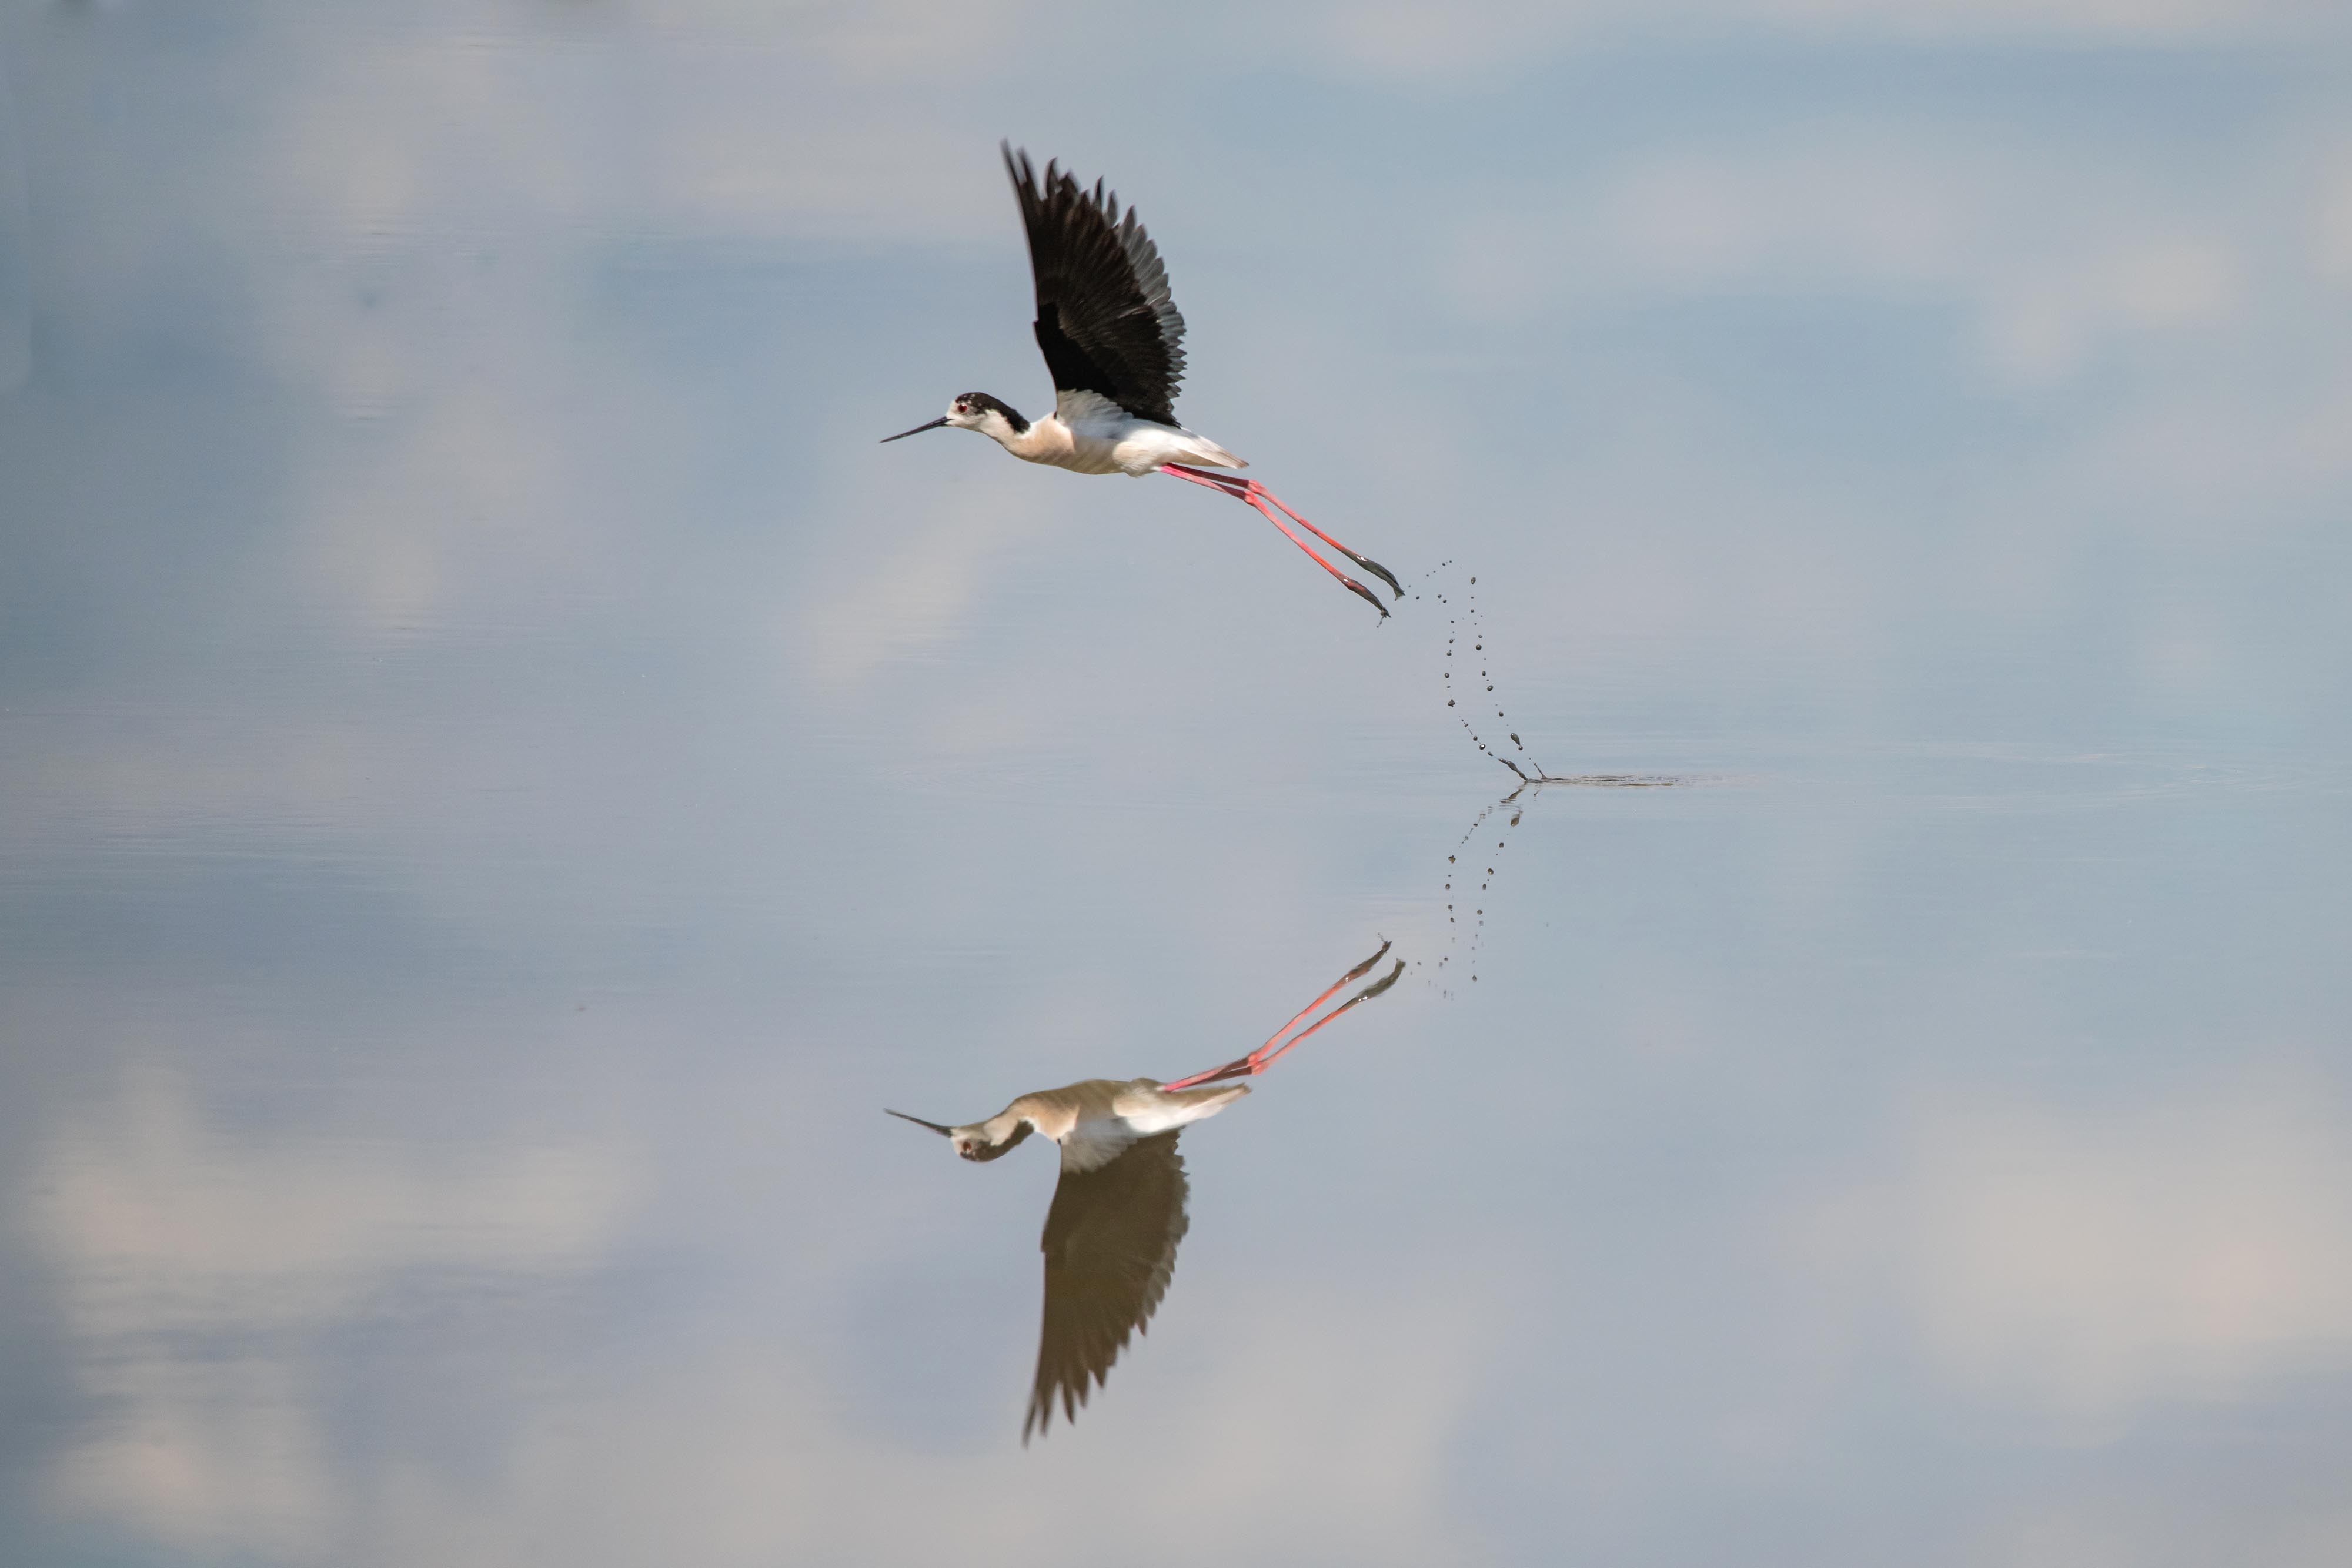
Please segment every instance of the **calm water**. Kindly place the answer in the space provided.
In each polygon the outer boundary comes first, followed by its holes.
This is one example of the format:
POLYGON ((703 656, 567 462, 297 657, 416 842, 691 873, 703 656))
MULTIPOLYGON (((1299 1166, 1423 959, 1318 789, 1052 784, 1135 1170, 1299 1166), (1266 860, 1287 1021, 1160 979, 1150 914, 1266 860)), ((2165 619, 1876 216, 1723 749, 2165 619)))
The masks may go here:
POLYGON ((713 1, 677 8, 13 5, 0 44, 0 1563, 47 1565, 1013 1562, 2336 1564, 2352 1556, 2352 798, 2351 50, 2336 23, 2187 5, 2147 33, 2099 5, 2035 22, 1754 13, 1389 9, 1276 22, 1212 6, 1159 70, 1018 4, 763 12, 713 1), (1247 512, 1188 486, 1032 471, 961 434, 877 446, 967 389, 1043 405, 1000 133, 1111 179, 1152 225, 1193 333, 1184 416, 1413 591, 1384 627, 1247 512), (972 1168, 881 1108, 959 1123, 1073 1079, 1192 1073, 1238 1054, 1384 939, 1406 972, 1184 1137, 1192 1223, 1165 1305, 1073 1427, 1023 1448, 1052 1148, 972 1168), (1517 784, 1465 730, 1558 775, 1673 779, 1663 789, 1517 784))

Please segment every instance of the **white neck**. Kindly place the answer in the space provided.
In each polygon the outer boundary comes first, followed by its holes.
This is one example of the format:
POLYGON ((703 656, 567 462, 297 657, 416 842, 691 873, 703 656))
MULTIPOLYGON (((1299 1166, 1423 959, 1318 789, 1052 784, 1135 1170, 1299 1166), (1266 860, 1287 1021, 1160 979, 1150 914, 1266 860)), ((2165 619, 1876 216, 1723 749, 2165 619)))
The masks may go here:
POLYGON ((1056 415, 1050 414, 1031 423, 1026 432, 1014 433, 1009 423, 992 413, 986 423, 978 427, 1015 456, 1035 463, 1055 463, 1069 455, 1075 450, 1072 433, 1056 415))

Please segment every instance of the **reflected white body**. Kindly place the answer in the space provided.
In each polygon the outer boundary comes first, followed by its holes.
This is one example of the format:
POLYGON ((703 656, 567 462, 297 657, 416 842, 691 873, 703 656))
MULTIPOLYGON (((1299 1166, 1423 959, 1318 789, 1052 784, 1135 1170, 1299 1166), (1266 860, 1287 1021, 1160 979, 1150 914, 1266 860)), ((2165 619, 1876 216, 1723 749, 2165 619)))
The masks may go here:
POLYGON ((997 1115, 980 1123, 947 1130, 956 1152, 966 1158, 982 1157, 1018 1141, 1034 1130, 1061 1145, 1061 1166, 1066 1173, 1096 1170, 1143 1137, 1168 1131, 1215 1113, 1250 1091, 1242 1083, 1171 1092, 1151 1078, 1129 1081, 1092 1080, 1021 1096, 997 1115))
POLYGON ((1142 477, 1172 462, 1238 469, 1248 465, 1211 440, 1185 429, 1139 419, 1097 393, 1067 391, 1057 393, 1055 413, 1032 422, 1026 431, 1016 432, 1002 413, 992 408, 967 414, 951 410, 947 420, 955 427, 979 430, 1024 460, 1087 474, 1122 473, 1142 477))

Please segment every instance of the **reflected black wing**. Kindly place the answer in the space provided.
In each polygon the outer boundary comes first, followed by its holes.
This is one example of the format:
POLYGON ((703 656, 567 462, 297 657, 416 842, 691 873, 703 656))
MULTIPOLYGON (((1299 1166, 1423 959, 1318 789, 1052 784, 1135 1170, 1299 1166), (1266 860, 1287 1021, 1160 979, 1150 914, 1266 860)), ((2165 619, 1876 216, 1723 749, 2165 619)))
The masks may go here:
POLYGON ((1003 150, 1022 211, 1032 258, 1037 308, 1034 332, 1057 392, 1087 391, 1106 397, 1136 417, 1174 425, 1173 400, 1183 373, 1183 319, 1171 300, 1163 264, 1131 207, 1121 216, 1115 193, 1106 194, 1100 180, 1090 193, 1051 162, 1041 183, 1024 151, 1016 154, 1006 143, 1003 150))
POLYGON ((1187 1181, 1177 1148, 1177 1130, 1142 1138, 1116 1158, 1091 1172, 1066 1172, 1059 1180, 1041 1242, 1045 1259, 1045 1301, 1041 1339, 1033 1395, 1024 1424, 1023 1441, 1046 1428, 1057 1401, 1066 1423, 1099 1384, 1133 1333, 1141 1332, 1169 1288, 1178 1244, 1187 1230, 1187 1181))

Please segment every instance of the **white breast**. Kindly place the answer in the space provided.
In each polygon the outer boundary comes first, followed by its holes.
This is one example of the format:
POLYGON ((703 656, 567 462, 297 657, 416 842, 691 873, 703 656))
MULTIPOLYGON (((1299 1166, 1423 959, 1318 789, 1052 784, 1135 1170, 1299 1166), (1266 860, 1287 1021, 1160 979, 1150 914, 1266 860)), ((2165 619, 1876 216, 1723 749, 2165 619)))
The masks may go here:
POLYGON ((1018 455, 1029 460, 1088 474, 1125 473, 1135 477, 1149 474, 1171 462, 1232 467, 1247 465, 1225 449, 1187 430, 1138 419, 1109 400, 1089 391, 1057 392, 1055 413, 1036 422, 1025 434, 1006 444, 1018 455))
POLYGON ((1233 1084, 1174 1093, 1165 1092, 1154 1080, 1137 1079, 1113 1094, 1107 1114, 1100 1109, 1080 1115, 1060 1137, 1062 1169, 1083 1173, 1102 1167, 1141 1138, 1181 1127, 1214 1113, 1251 1092, 1246 1084, 1233 1084))

